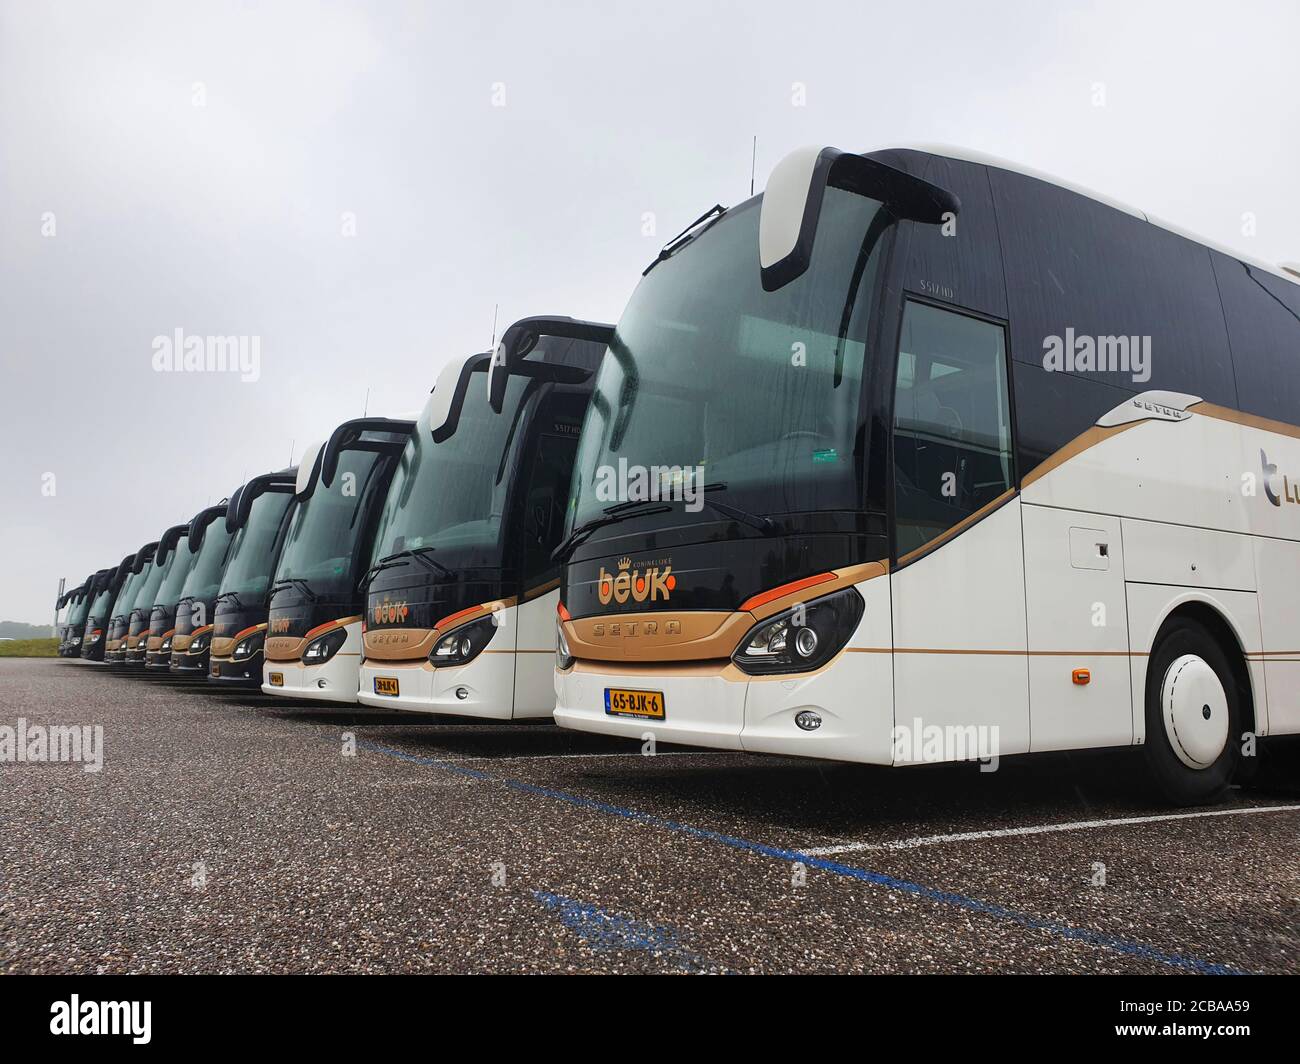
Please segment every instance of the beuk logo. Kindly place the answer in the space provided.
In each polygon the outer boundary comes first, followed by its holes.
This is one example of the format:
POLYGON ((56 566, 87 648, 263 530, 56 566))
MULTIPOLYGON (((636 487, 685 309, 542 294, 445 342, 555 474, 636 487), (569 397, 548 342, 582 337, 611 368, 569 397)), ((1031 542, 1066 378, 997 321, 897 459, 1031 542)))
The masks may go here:
POLYGON ((670 562, 641 569, 632 569, 632 560, 626 556, 618 560, 618 572, 612 575, 602 565, 598 579, 598 598, 601 604, 607 605, 612 601, 622 604, 631 599, 636 602, 668 600, 676 582, 670 562))
POLYGON ((409 614, 408 604, 404 601, 394 602, 386 599, 381 603, 376 605, 372 611, 374 623, 379 624, 404 622, 409 614))

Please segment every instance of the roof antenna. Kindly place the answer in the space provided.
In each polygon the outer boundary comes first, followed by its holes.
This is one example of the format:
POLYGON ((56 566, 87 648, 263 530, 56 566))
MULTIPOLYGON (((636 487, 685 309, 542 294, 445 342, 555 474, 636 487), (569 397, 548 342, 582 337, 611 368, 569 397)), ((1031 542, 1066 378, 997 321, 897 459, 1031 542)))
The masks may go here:
POLYGON ((492 337, 489 350, 494 353, 496 349, 496 336, 498 316, 499 304, 494 304, 494 309, 492 331, 492 337))
POLYGON ((368 415, 368 400, 370 388, 368 386, 366 390, 365 400, 363 406, 363 418, 368 415))
POLYGON ((756 159, 756 144, 757 138, 755 134, 753 138, 751 165, 750 197, 754 196, 756 159))
POLYGON ((291 444, 288 464, 291 468, 293 464, 293 458, 294 448, 296 444, 296 438, 291 440, 291 444))

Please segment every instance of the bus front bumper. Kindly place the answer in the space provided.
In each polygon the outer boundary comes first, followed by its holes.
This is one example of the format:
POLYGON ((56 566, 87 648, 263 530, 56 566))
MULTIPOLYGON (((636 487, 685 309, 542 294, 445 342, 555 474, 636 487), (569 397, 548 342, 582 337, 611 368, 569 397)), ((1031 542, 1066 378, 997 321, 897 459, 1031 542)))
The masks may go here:
POLYGON ((262 671, 262 693, 279 697, 357 703, 359 655, 340 653, 320 664, 306 665, 300 660, 288 661, 267 661, 262 671))
POLYGON ((759 679, 747 676, 733 665, 645 666, 621 667, 616 663, 583 662, 555 675, 557 700, 554 716, 558 725, 576 730, 643 740, 648 733, 660 742, 729 750, 880 764, 892 764, 893 698, 887 677, 888 655, 845 655, 823 671, 759 679), (607 711, 606 691, 657 692, 662 698, 663 718, 623 715, 607 711), (800 727, 801 713, 806 726, 811 713, 817 720, 815 728, 800 727))
POLYGON ((513 718, 515 654, 508 652, 484 652, 463 666, 435 668, 427 662, 394 664, 373 660, 362 660, 358 699, 363 704, 384 709, 506 720, 513 718), (379 694, 379 689, 391 688, 395 681, 397 694, 379 694))
POLYGON ((172 674, 199 677, 203 677, 208 674, 209 666, 209 654, 207 650, 196 654, 190 654, 186 652, 173 652, 169 667, 172 674))
POLYGON ((259 651, 247 659, 235 660, 231 658, 211 657, 208 672, 208 679, 210 683, 233 688, 259 689, 262 681, 263 651, 259 651))

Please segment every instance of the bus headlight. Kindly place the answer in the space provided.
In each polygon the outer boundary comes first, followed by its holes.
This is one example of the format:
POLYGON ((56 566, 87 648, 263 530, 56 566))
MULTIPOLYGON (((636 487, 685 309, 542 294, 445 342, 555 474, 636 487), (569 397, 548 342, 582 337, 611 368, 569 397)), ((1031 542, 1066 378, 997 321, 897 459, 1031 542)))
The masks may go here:
POLYGON ((304 651, 302 661, 308 665, 321 664, 333 657, 345 643, 347 638, 347 632, 345 628, 339 628, 331 631, 309 643, 304 651))
POLYGON ((87 642, 91 645, 94 645, 98 643, 102 636, 102 630, 95 630, 91 635, 87 642))
POLYGON ((232 660, 244 660, 250 658, 262 649, 264 638, 264 632, 258 632, 239 641, 232 651, 232 660))
POLYGON ((172 638, 169 636, 162 641, 159 648, 159 653, 169 653, 172 645, 172 638))
POLYGON ((188 647, 188 652, 192 654, 198 654, 207 651, 211 634, 205 633, 196 636, 192 639, 188 647))
POLYGON ((575 660, 566 639, 562 622, 557 619, 556 666, 560 671, 564 671, 573 666, 575 660))
POLYGON ((429 661, 436 667, 463 665, 478 655, 490 641, 497 627, 492 616, 488 616, 461 626, 439 639, 429 656, 429 661))
POLYGON ((797 673, 818 669, 841 650, 855 631, 864 611, 864 601, 855 588, 851 587, 804 604, 799 604, 759 623, 749 631, 731 658, 742 671, 751 674, 797 673))

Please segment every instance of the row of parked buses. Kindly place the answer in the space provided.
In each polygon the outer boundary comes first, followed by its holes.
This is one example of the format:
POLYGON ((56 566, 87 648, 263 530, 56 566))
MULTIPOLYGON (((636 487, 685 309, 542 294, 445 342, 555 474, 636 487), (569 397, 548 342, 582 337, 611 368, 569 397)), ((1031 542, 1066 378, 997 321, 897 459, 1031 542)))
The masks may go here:
POLYGON ((213 684, 259 686, 265 693, 496 719, 550 717, 567 728, 727 749, 894 765, 1081 748, 1144 746, 1152 775, 1174 802, 1211 801, 1252 764, 1257 739, 1300 731, 1300 490, 1300 276, 1214 248, 1134 210, 995 160, 950 151, 893 149, 860 155, 827 148, 798 151, 778 164, 763 195, 705 214, 652 261, 616 327, 559 316, 515 322, 496 350, 447 367, 417 420, 363 419, 342 424, 296 468, 262 474, 69 593, 68 653, 155 671, 206 673, 213 684))

